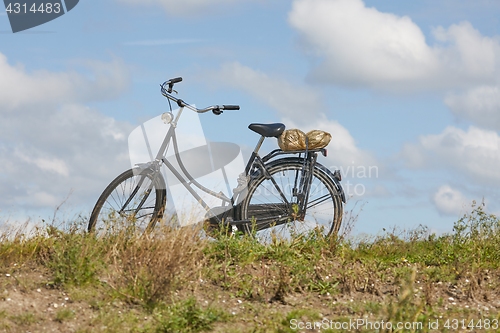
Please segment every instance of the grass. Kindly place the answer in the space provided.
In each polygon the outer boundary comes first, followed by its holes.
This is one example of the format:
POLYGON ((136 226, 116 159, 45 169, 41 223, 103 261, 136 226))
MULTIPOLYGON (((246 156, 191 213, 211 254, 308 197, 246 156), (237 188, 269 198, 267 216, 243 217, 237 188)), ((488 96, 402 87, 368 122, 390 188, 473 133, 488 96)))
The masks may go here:
POLYGON ((228 316, 224 311, 215 308, 209 307, 204 308, 198 304, 195 298, 192 297, 185 300, 166 306, 159 307, 155 312, 154 318, 158 323, 156 330, 158 332, 184 332, 188 333, 193 332, 198 332, 210 330, 214 322, 223 322, 227 320, 228 316))
MULTIPOLYGON (((329 239, 314 233, 285 242, 277 240, 264 245, 249 236, 221 234, 210 240, 204 239, 194 230, 163 227, 146 236, 128 230, 102 237, 86 234, 81 225, 75 224, 63 230, 52 226, 36 229, 29 233, 22 229, 5 231, 0 238, 0 331, 10 332, 34 330, 39 331, 119 332, 295 332, 301 322, 324 332, 349 330, 332 326, 355 320, 414 323, 400 332, 428 332, 430 322, 442 319, 499 320, 500 260, 500 219, 485 212, 482 205, 474 205, 471 213, 465 215, 455 223, 453 232, 445 235, 432 235, 425 226, 407 232, 394 230, 368 240, 352 242, 347 239, 329 239), (49 304, 65 304, 56 309, 49 304)), ((375 331, 365 327, 357 331, 375 331)))
POLYGON ((55 316, 55 320, 60 323, 64 322, 65 321, 73 319, 75 317, 75 313, 71 310, 67 309, 62 309, 58 311, 57 312, 55 316))
POLYGON ((38 321, 36 315, 30 312, 29 312, 21 314, 12 316, 9 318, 16 324, 20 326, 25 326, 29 325, 34 324, 38 321))

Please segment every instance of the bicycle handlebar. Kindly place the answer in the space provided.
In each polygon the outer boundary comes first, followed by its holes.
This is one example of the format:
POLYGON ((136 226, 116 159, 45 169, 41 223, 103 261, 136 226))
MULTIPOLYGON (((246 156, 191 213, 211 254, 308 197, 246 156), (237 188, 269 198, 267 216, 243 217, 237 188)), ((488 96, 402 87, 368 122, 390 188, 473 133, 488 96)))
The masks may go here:
POLYGON ((176 78, 170 79, 169 82, 173 84, 177 83, 182 81, 182 77, 178 77, 176 78))
POLYGON ((168 83, 168 88, 165 90, 169 93, 172 93, 173 88, 174 84, 182 81, 182 77, 176 77, 178 78, 173 78, 165 82, 161 85, 162 87, 162 91, 164 90, 168 83))
POLYGON ((241 108, 237 105, 223 105, 221 106, 217 105, 211 106, 201 109, 196 108, 185 102, 181 99, 178 99, 171 95, 173 88, 174 84, 182 81, 182 77, 177 77, 164 82, 161 86, 161 91, 163 96, 171 100, 175 103, 180 107, 186 107, 189 109, 198 113, 203 113, 211 111, 216 115, 220 115, 224 110, 238 110, 241 108))
POLYGON ((241 108, 237 105, 223 105, 223 109, 226 110, 238 110, 241 108))

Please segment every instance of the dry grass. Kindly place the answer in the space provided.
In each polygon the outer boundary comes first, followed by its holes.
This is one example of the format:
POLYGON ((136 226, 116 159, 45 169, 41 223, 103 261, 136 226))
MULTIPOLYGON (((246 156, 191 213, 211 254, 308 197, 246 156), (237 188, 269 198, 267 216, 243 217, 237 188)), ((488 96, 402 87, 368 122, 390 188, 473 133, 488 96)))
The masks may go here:
POLYGON ((131 301, 140 303, 152 308, 160 301, 168 300, 170 294, 174 289, 182 287, 188 281, 199 279, 202 269, 205 265, 205 259, 203 253, 206 241, 196 237, 199 233, 190 228, 172 229, 167 227, 163 227, 150 234, 142 234, 136 233, 119 237, 106 254, 106 261, 109 265, 106 281, 111 288, 131 301))
MULTIPOLYGON (((291 320, 318 321, 325 319, 340 322, 360 318, 390 322, 411 322, 426 323, 437 318, 456 318, 498 320, 500 311, 500 220, 484 211, 480 204, 457 222, 453 233, 439 236, 432 234, 424 227, 406 232, 396 230, 363 242, 351 243, 346 239, 328 239, 317 233, 298 237, 289 242, 276 241, 263 245, 250 236, 222 234, 212 240, 202 239, 199 231, 191 228, 176 229, 161 227, 150 234, 141 234, 128 230, 101 237, 85 233, 80 225, 76 224, 64 229, 47 226, 43 228, 10 230, 0 235, 0 332, 35 331, 122 332, 196 332, 212 330, 222 332, 292 332, 291 320)), ((430 330, 414 329, 406 331, 423 332, 430 330)))

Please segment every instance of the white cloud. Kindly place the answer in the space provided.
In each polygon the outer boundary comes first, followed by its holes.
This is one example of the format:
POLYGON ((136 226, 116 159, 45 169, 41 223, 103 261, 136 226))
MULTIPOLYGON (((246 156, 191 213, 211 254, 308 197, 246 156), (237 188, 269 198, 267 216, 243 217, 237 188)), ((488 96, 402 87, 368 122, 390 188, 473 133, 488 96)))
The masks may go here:
POLYGON ((315 118, 310 115, 318 114, 324 107, 322 99, 318 92, 308 87, 302 85, 292 84, 288 80, 277 78, 273 78, 266 74, 243 65, 237 62, 232 63, 227 63, 222 66, 221 76, 223 81, 227 81, 229 85, 245 91, 254 97, 264 102, 277 111, 283 116, 295 120, 302 121, 315 118))
POLYGON ((329 153, 328 163, 333 166, 350 165, 354 162, 357 165, 376 165, 375 158, 369 153, 357 147, 354 139, 346 128, 334 120, 330 119, 321 111, 326 109, 319 93, 310 87, 295 83, 293 85, 285 79, 274 78, 266 74, 237 63, 224 64, 221 72, 217 76, 224 83, 242 90, 268 105, 279 112, 287 128, 298 128, 306 132, 313 129, 320 129, 331 133, 332 139, 328 147, 329 153))
POLYGON ((0 113, 2 117, 0 126, 0 210, 25 210, 30 211, 36 208, 54 209, 73 190, 69 201, 76 205, 88 205, 93 204, 106 185, 120 172, 129 167, 126 138, 133 126, 104 115, 95 109, 82 105, 83 102, 90 102, 113 98, 122 93, 129 83, 127 68, 118 60, 106 63, 91 61, 82 62, 86 67, 86 73, 81 74, 76 71, 64 72, 54 72, 43 70, 28 72, 20 64, 11 66, 0 52, 0 113))
POLYGON ((245 0, 181 0, 183 1, 175 0, 117 0, 117 1, 133 5, 138 5, 142 6, 147 5, 157 5, 162 6, 167 13, 172 14, 188 16, 193 15, 197 15, 211 9, 215 6, 222 5, 227 5, 238 2, 242 2, 245 0))
POLYGON ((434 29, 434 36, 438 42, 442 42, 444 44, 436 46, 433 50, 438 56, 442 67, 450 70, 447 74, 451 75, 453 73, 455 77, 473 80, 475 79, 481 82, 495 79, 494 75, 498 68, 498 63, 500 52, 499 40, 483 36, 470 23, 465 21, 459 24, 451 25, 448 30, 441 27, 434 29))
POLYGON ((328 167, 345 169, 346 171, 349 166, 354 168, 360 166, 367 167, 377 165, 375 158, 368 152, 357 147, 354 139, 347 129, 335 120, 329 119, 323 114, 319 114, 306 121, 302 120, 294 120, 284 117, 283 122, 290 128, 297 128, 307 133, 308 131, 318 129, 326 131, 332 135, 331 141, 327 147, 329 154, 327 158, 329 164, 328 167))
POLYGON ((33 199, 31 203, 32 204, 37 207, 56 207, 62 202, 62 198, 59 198, 51 194, 44 191, 40 191, 40 192, 29 193, 33 196, 33 199))
POLYGON ((433 202, 440 213, 447 215, 458 216, 464 214, 472 200, 467 199, 460 191, 453 188, 447 185, 443 185, 437 190, 433 196, 433 202))
POLYGON ((313 55, 320 57, 323 61, 319 67, 315 69, 314 76, 320 79, 338 81, 349 83, 374 84, 375 80, 387 83, 398 82, 405 80, 417 80, 424 76, 437 65, 437 60, 426 44, 424 36, 419 28, 407 17, 398 17, 392 14, 382 13, 373 8, 367 8, 361 0, 300 0, 294 2, 293 8, 289 18, 292 26, 299 31, 306 49, 313 55))
POLYGON ((117 60, 109 62, 87 61, 83 63, 87 73, 82 74, 75 71, 67 72, 52 72, 45 70, 39 70, 29 74, 21 64, 10 65, 6 56, 0 53, 0 98, 1 113, 24 107, 39 107, 43 105, 57 105, 65 103, 85 102, 111 98, 115 97, 125 89, 129 82, 127 69, 121 61, 117 60))
MULTIPOLYGON (((30 210, 34 207, 41 207, 43 203, 56 202, 61 203, 71 190, 74 190, 69 201, 77 205, 90 205, 95 201, 106 185, 120 172, 130 167, 127 151, 127 143, 126 138, 133 126, 126 123, 119 122, 92 109, 79 105, 63 105, 57 110, 52 110, 51 114, 42 118, 28 114, 29 121, 22 115, 9 121, 9 128, 0 125, 0 158, 3 162, 0 166, 0 208, 21 208, 30 210)), ((53 204, 46 208, 55 208, 53 204)), ((42 112, 49 114, 49 109, 42 112)))
POLYGON ((472 126, 466 131, 455 127, 449 126, 441 134, 421 136, 417 144, 407 144, 403 149, 403 155, 409 167, 421 168, 426 167, 442 168, 446 170, 455 170, 467 176, 463 179, 469 181, 472 179, 489 185, 493 184, 500 184, 500 147, 500 137, 497 132, 493 131, 485 130, 472 126))
POLYGON ((462 94, 450 93, 445 99, 446 104, 456 115, 476 122, 480 126, 491 129, 500 130, 500 86, 480 86, 469 90, 462 94))
POLYGON ((40 169, 44 171, 49 171, 67 177, 69 176, 69 173, 67 165, 63 160, 56 158, 35 158, 28 156, 24 153, 16 149, 13 154, 21 159, 22 161, 34 164, 36 166, 40 169))
POLYGON ((301 45, 308 54, 319 61, 311 74, 312 78, 330 83, 360 85, 396 91, 419 89, 440 89, 447 90, 474 86, 480 83, 487 84, 496 83, 499 73, 500 45, 498 39, 483 36, 467 22, 453 25, 447 29, 439 27, 434 30, 434 44, 430 46, 421 30, 409 17, 380 12, 374 8, 369 8, 360 0, 295 0, 288 22, 299 32, 301 45))

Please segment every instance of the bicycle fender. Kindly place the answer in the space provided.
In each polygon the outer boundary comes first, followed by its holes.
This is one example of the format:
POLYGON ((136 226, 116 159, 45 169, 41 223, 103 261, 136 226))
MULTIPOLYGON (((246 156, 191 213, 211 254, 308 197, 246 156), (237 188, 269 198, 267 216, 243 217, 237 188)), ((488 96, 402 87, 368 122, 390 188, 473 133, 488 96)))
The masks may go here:
MULTIPOLYGON (((343 202, 344 203, 346 203, 346 198, 344 190, 340 183, 334 176, 333 172, 332 172, 327 168, 321 164, 317 162, 316 163, 316 167, 327 174, 328 177, 332 180, 336 187, 336 188, 340 195, 343 202)), ((303 158, 293 157, 285 157, 287 158, 283 158, 275 160, 273 160, 265 165, 270 167, 280 163, 293 162, 303 163, 304 159, 303 158)))
POLYGON ((321 164, 320 163, 316 163, 316 164, 320 170, 324 171, 333 181, 337 188, 337 189, 340 193, 343 203, 346 203, 346 200, 345 193, 342 186, 341 185, 339 180, 335 177, 334 176, 333 172, 321 164))
POLYGON ((133 168, 132 169, 134 173, 134 174, 139 175, 144 173, 147 174, 152 174, 157 173, 157 180, 159 183, 160 188, 166 190, 166 183, 163 176, 160 172, 155 170, 155 167, 154 162, 147 162, 149 163, 145 163, 135 164, 133 168))
POLYGON ((135 164, 133 168, 134 172, 138 172, 140 173, 146 170, 153 171, 154 171, 154 162, 148 162, 146 163, 141 163, 135 164))

